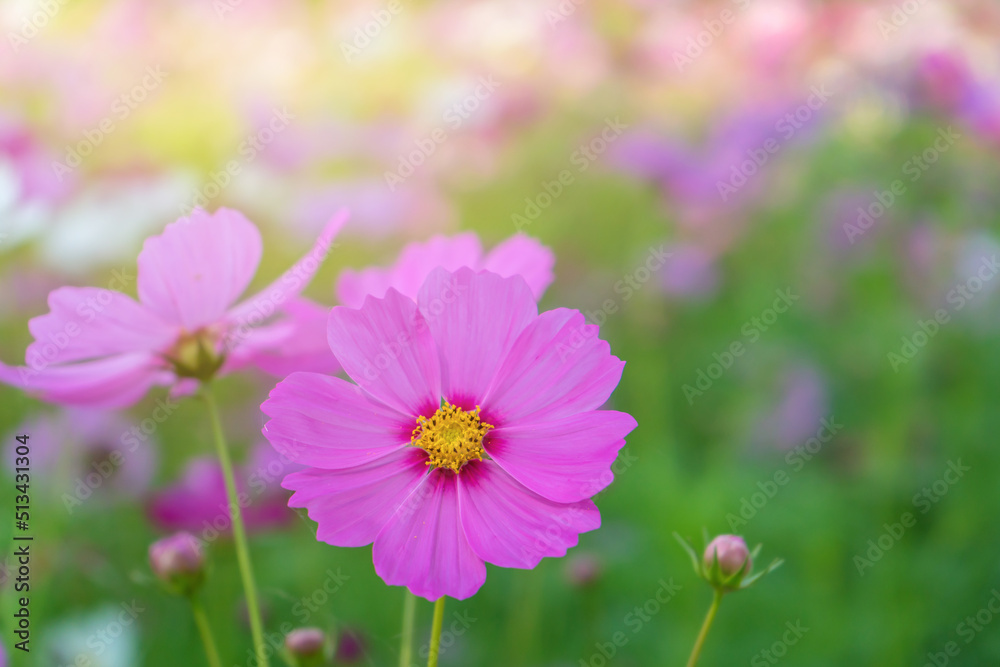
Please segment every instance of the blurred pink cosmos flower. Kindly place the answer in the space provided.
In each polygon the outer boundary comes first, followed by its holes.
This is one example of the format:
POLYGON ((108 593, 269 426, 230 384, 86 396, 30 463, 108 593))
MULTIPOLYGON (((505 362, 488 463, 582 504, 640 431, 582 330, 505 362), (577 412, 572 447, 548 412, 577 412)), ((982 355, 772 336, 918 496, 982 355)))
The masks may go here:
POLYGON ((439 267, 451 272, 464 267, 476 270, 487 270, 504 277, 519 275, 524 278, 536 300, 541 298, 553 279, 554 254, 548 248, 534 239, 522 234, 516 234, 498 245, 484 257, 478 235, 468 232, 449 237, 438 235, 423 243, 411 243, 405 247, 394 265, 389 268, 368 268, 361 271, 343 270, 335 287, 339 303, 351 307, 360 307, 368 295, 381 299, 391 288, 412 299, 416 298, 419 290, 432 271, 439 267))
POLYGON ((314 373, 295 373, 279 383, 261 409, 271 418, 263 433, 278 451, 309 469, 287 475, 282 485, 295 491, 289 505, 306 508, 318 525, 318 539, 344 548, 372 543, 375 570, 390 585, 405 585, 413 593, 431 600, 447 595, 461 600, 474 594, 486 580, 485 560, 502 567, 533 569, 543 557, 559 557, 578 542, 578 534, 599 528, 601 516, 590 498, 613 481, 612 464, 636 422, 628 413, 600 409, 617 386, 624 366, 578 310, 559 309, 539 314, 533 292, 522 276, 504 278, 492 272, 463 268, 453 273, 439 267, 425 280, 414 300, 390 287, 383 298, 367 298, 361 308, 335 307, 329 321, 329 345, 354 383, 314 373))
MULTIPOLYGON (((231 518, 222 467, 214 458, 204 457, 189 461, 179 481, 153 496, 147 508, 148 515, 154 524, 165 531, 189 531, 207 539, 213 533, 227 533, 231 531, 231 518)), ((238 492, 248 503, 241 508, 248 531, 259 531, 286 526, 296 515, 288 509, 288 493, 278 484, 285 475, 302 467, 281 456, 264 442, 253 450, 249 460, 234 471, 238 492)))
MULTIPOLYGON (((297 341, 298 323, 319 317, 320 309, 298 296, 320 265, 346 218, 346 211, 332 218, 310 253, 262 292, 233 306, 253 278, 262 255, 262 239, 256 227, 237 211, 220 209, 212 215, 200 210, 167 226, 162 235, 148 238, 138 259, 138 302, 113 289, 63 287, 49 294, 50 313, 32 319, 28 326, 35 339, 26 352, 26 367, 15 369, 0 364, 0 378, 53 402, 108 407, 123 407, 138 401, 152 385, 178 385, 188 390, 198 382, 254 364, 282 373, 291 371, 294 363, 315 361, 327 369, 334 363, 327 353, 315 357, 308 340, 297 341)), ((113 287, 123 287, 131 278, 121 273, 113 287)))

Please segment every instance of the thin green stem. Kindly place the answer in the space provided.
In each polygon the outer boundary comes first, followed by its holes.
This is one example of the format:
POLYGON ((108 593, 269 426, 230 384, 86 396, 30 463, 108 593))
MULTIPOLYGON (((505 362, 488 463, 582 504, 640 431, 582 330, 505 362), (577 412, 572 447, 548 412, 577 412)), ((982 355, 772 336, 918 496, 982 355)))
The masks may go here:
POLYGON ((408 589, 404 589, 403 623, 400 654, 399 667, 412 667, 412 647, 414 628, 416 605, 416 596, 410 593, 408 589))
POLYGON ((696 641, 686 667, 695 667, 700 655, 707 636, 719 607, 724 593, 716 588, 713 600, 696 641))
POLYGON ((439 648, 442 629, 446 597, 442 595, 435 603, 429 650, 428 667, 437 667, 438 663, 439 648))
POLYGON ((209 666, 212 667, 222 667, 210 625, 202 604, 194 595, 189 598, 194 619, 203 643, 209 666))
POLYGON ((236 486, 232 463, 220 420, 218 407, 210 386, 206 382, 202 388, 202 394, 208 406, 217 453, 223 469, 232 522, 234 540, 247 606, 257 661, 260 667, 269 667, 267 648, 265 644, 261 619, 244 523, 236 486))

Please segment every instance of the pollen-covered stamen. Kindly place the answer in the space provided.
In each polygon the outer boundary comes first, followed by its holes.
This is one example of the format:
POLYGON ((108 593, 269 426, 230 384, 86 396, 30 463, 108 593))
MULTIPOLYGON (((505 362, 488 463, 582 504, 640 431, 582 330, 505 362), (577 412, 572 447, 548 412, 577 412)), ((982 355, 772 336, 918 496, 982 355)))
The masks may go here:
POLYGON ((446 401, 431 417, 419 416, 411 437, 411 443, 425 450, 428 454, 427 465, 448 468, 458 473, 469 460, 481 460, 484 453, 482 444, 485 434, 495 426, 481 421, 479 405, 474 411, 466 411, 446 401))
POLYGON ((207 327, 194 332, 183 332, 171 350, 164 354, 177 376, 183 378, 192 378, 204 381, 211 379, 221 367, 225 360, 225 353, 220 349, 219 340, 219 333, 207 327))

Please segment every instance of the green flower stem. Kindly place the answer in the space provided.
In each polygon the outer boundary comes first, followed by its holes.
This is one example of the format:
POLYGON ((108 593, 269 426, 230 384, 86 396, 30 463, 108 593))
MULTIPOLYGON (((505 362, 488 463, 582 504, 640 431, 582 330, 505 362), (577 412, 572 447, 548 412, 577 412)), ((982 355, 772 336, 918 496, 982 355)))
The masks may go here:
POLYGON ((202 603, 195 596, 191 596, 189 599, 194 619, 203 643, 209 666, 212 667, 222 667, 209 622, 202 603))
POLYGON ((412 644, 414 628, 416 604, 417 599, 408 589, 404 589, 403 625, 399 663, 399 667, 412 667, 412 644))
POLYGON ((446 597, 442 595, 435 603, 428 659, 428 667, 437 667, 438 663, 439 648, 442 629, 446 597))
POLYGON ((689 659, 687 663, 687 667, 695 667, 700 655, 707 636, 719 607, 724 594, 720 589, 716 589, 713 600, 696 641, 689 659))
POLYGON ((234 540, 247 606, 257 661, 260 667, 269 667, 267 648, 265 644, 260 613, 245 529, 236 486, 232 463, 222 427, 216 400, 208 383, 202 385, 202 393, 209 410, 217 453, 224 472, 227 493, 231 515, 234 540))

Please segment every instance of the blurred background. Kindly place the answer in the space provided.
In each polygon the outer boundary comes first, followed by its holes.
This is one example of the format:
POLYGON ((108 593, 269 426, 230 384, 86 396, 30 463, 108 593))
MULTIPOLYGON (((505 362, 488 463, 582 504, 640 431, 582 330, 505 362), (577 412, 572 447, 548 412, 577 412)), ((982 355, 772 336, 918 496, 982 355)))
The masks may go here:
MULTIPOLYGON (((1000 563, 998 294, 1000 239, 1000 6, 988 0, 883 2, 579 0, 141 1, 4 0, 0 19, 0 361, 22 364, 29 318, 47 312, 46 293, 62 284, 110 287, 134 294, 135 259, 144 239, 195 207, 237 207, 261 227, 267 245, 255 286, 267 284, 306 250, 332 211, 348 205, 353 219, 306 294, 331 307, 339 270, 392 262, 402 245, 438 234, 474 229, 489 247, 519 230, 542 240, 557 253, 556 280, 542 304, 583 309, 628 366, 612 404, 639 420, 616 467, 616 481, 598 497, 604 524, 562 559, 544 561, 534 572, 490 568, 486 585, 472 600, 450 603, 441 664, 575 667, 681 665, 689 652, 711 597, 671 535, 736 532, 787 564, 750 590, 726 597, 701 662, 707 665, 1000 665, 1000 563), (663 605, 662 587, 681 586, 663 605)), ((205 530, 223 502, 204 409, 190 400, 162 409, 165 392, 117 414, 61 410, 0 386, 0 431, 7 469, 16 433, 30 433, 33 450, 32 654, 12 656, 15 665, 161 666, 205 663, 187 607, 157 586, 145 559, 149 543, 172 530, 205 530), (109 467, 109 452, 125 445, 129 454, 109 467)), ((396 665, 403 594, 374 575, 369 549, 337 549, 315 541, 315 525, 284 507, 257 407, 276 379, 245 374, 221 381, 227 427, 254 499, 249 519, 268 632, 280 642, 280 628, 313 624, 338 632, 338 664, 396 665)), ((252 665, 232 542, 223 535, 211 544, 207 602, 226 665, 252 665)), ((10 652, 14 597, 7 558, 0 580, 1 642, 10 652)), ((428 634, 431 604, 418 607, 418 649, 428 634)), ((10 521, 2 519, 0 543, 9 555, 10 521)), ((13 472, 0 497, 14 505, 13 472)))

